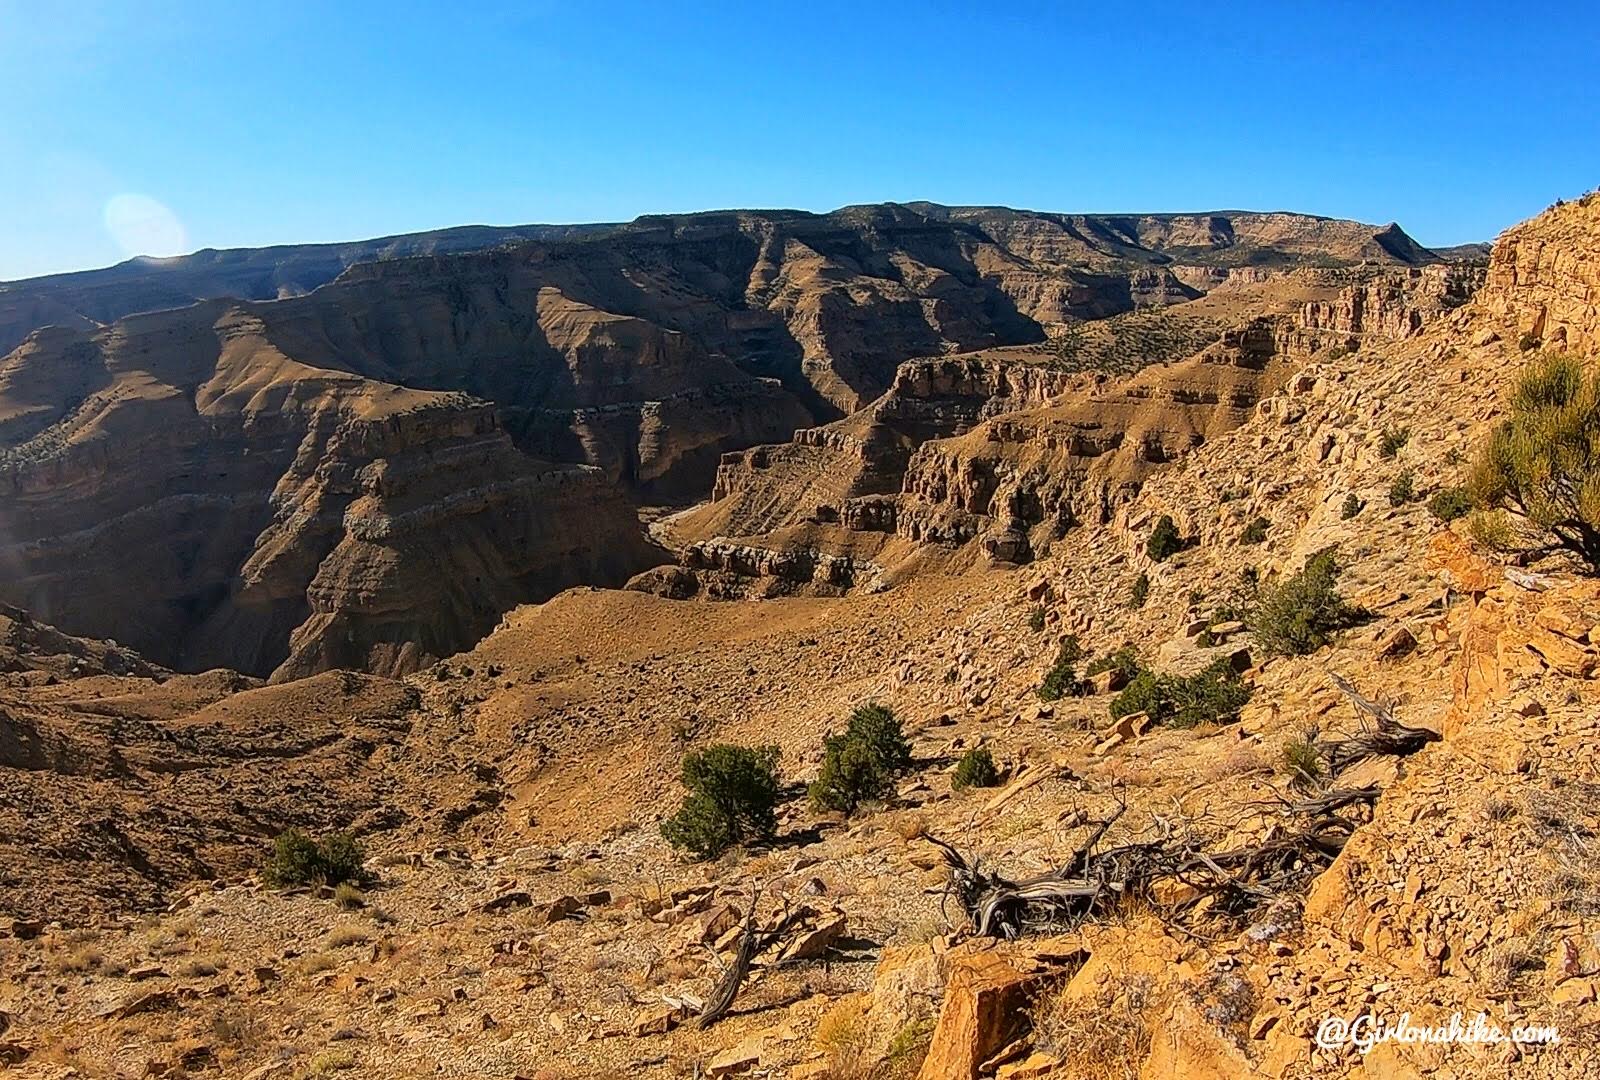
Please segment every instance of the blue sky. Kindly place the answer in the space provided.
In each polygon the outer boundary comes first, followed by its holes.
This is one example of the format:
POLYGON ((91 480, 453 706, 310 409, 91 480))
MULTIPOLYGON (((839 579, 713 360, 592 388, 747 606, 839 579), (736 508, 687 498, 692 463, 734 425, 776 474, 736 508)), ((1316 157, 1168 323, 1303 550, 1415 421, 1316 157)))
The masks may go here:
POLYGON ((827 208, 854 202, 921 199, 1064 210, 1289 209, 1400 224, 1426 244, 1484 239, 1555 201, 1600 186, 1600 23, 1589 4, 1137 4, 985 4, 405 3, 55 2, 0 0, 0 279, 108 264, 140 251, 349 239, 458 224, 629 219, 639 213, 744 206, 827 208))

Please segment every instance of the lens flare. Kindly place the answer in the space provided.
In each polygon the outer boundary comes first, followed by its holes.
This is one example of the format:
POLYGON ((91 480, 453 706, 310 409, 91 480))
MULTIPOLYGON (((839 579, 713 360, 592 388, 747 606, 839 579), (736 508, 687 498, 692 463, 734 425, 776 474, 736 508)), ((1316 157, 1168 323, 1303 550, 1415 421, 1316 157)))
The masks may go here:
POLYGON ((111 198, 104 208, 104 220, 107 231, 127 256, 147 256, 164 257, 186 253, 189 249, 186 231, 174 212, 155 199, 139 193, 122 193, 111 198))

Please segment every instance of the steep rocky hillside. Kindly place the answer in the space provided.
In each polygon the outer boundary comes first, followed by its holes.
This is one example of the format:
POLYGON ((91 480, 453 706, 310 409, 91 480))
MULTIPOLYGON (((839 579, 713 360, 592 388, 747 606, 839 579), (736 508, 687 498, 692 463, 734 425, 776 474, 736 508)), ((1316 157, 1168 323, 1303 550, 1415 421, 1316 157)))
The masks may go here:
POLYGON ((672 595, 734 595, 757 590, 880 583, 880 572, 909 553, 921 566, 927 546, 976 549, 993 561, 1027 563, 1083 523, 1104 523, 1157 469, 1245 422, 1257 404, 1314 354, 1403 342, 1465 303, 1484 278, 1478 269, 1438 265, 1412 270, 1364 274, 1339 287, 1349 275, 1302 271, 1266 290, 1250 286, 1223 289, 1190 307, 1235 318, 1249 316, 1189 355, 1151 357, 1122 380, 1069 362, 1049 347, 1001 349, 902 364, 891 390, 867 408, 831 425, 797 431, 788 443, 725 455, 709 503, 661 522, 657 535, 679 550, 684 569, 651 571, 633 586, 672 595))
MULTIPOLYGON (((397 257, 353 265, 312 293, 268 302, 222 299, 122 318, 104 327, 49 326, 32 332, 0 366, 0 596, 71 632, 118 639, 177 669, 224 666, 281 679, 344 665, 402 674, 473 643, 504 610, 578 583, 615 584, 659 561, 635 520, 637 503, 682 502, 705 493, 723 452, 777 439, 884 394, 905 359, 1044 341, 1067 323, 1201 296, 1176 278, 1174 257, 1272 264, 1428 261, 1428 253, 1393 242, 1394 231, 1291 215, 1148 219, 1110 261, 1001 230, 1017 213, 933 216, 891 204, 822 214, 735 212, 655 218, 575 237, 465 254, 397 257)), ((286 275, 312 257, 345 260, 370 250, 359 245, 336 252, 236 253, 215 265, 266 265, 286 275)), ((469 240, 413 238, 369 253, 395 255, 469 240)), ((199 273, 209 262, 195 255, 172 272, 199 273)), ((1045 229, 1064 227, 1048 217, 1019 215, 1045 229)))
MULTIPOLYGON (((8 611, 0 659, 0 1061, 28 1076, 1587 1077, 1600 1050, 1600 781, 1590 752, 1600 714, 1600 589, 1561 557, 1507 561, 1425 500, 1460 483, 1466 458, 1499 416, 1524 355, 1525 313, 1577 296, 1600 230, 1585 203, 1558 207, 1501 239, 1488 274, 1491 286, 1413 329, 1385 291, 1355 287, 1270 333, 1278 373, 1021 567, 1011 560, 960 559, 972 547, 894 537, 930 554, 916 571, 835 597, 689 603, 639 591, 576 589, 515 610, 471 650, 398 680, 336 672, 273 686, 221 672, 178 677, 103 643, 76 640, 8 611), (719 742, 776 744, 784 787, 775 840, 688 864, 666 847, 657 822, 675 808, 684 752, 719 742), (1109 715, 1115 668, 1091 678, 1083 695, 1040 696, 1069 635, 1084 661, 1130 648, 1149 670, 1176 677, 1226 665, 1248 694, 1236 716, 1191 726, 1109 715), (912 760, 891 794, 847 817, 807 806, 798 787, 822 766, 822 738, 865 700, 901 717, 912 760), (1067 867, 1093 917, 1068 905, 1051 926, 1025 926, 1017 941, 976 934, 932 838, 1018 882, 1067 867), (1359 613, 1305 655, 1276 655, 1266 626, 1233 617, 1250 582, 1271 587, 1336 545, 1338 594, 1359 613), (354 828, 374 879, 360 893, 268 888, 252 868, 283 825, 354 828), (1380 1043, 1362 1050, 1316 1040, 1320 1020, 1368 1011, 1387 1021, 1555 1025, 1557 1044, 1380 1043), (733 966, 752 906, 771 947, 756 951, 730 1012, 704 1029, 693 1021, 733 966), (985 747, 999 768, 999 787, 953 791, 951 772, 969 749, 985 747), (1335 777, 1308 785, 1296 748, 1313 732, 1335 777), (1166 558, 1147 541, 1161 515, 1185 542, 1166 558), (1546 252, 1533 279, 1510 273, 1527 251, 1546 252), (1125 887, 1134 867, 1157 865, 1150 887, 1125 887)), ((902 367, 887 408, 848 419, 839 434, 890 442, 933 432, 906 456, 906 476, 972 476, 987 461, 1048 478, 1071 468, 1064 425, 1085 405, 1022 352, 902 367), (1029 433, 992 451, 990 426, 1015 422, 1029 433)), ((1162 369, 1094 388, 1111 408, 1183 382, 1163 380, 1162 369)), ((1199 378, 1204 357, 1171 365, 1169 379, 1199 378)))

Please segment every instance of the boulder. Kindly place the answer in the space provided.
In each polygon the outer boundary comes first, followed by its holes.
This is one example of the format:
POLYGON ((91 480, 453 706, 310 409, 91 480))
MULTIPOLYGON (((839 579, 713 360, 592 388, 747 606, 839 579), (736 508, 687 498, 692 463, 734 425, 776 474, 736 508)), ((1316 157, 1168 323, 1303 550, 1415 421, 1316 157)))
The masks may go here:
POLYGON ((1044 985, 1045 973, 1019 971, 1004 959, 990 952, 961 956, 952 961, 943 1005, 920 1075, 920 1080, 976 1080, 980 1065, 1015 1039, 1026 1026, 1025 1012, 1032 997, 1044 985))
POLYGON ((548 925, 567 919, 582 909, 585 905, 578 897, 567 895, 544 902, 534 907, 533 916, 536 922, 541 922, 548 925))
POLYGON ((818 926, 794 939, 781 953, 780 962, 821 959, 828 949, 844 935, 848 923, 843 913, 834 913, 819 922, 818 926))
POLYGON ((531 896, 525 890, 510 890, 501 893, 479 904, 476 909, 479 913, 492 914, 513 908, 530 906, 532 902, 531 896))
POLYGON ((722 1052, 712 1059, 707 1074, 712 1077, 736 1075, 750 1071, 760 1062, 763 1039, 757 1036, 745 1040, 737 1045, 722 1052))
POLYGON ((669 1033, 687 1018, 687 1011, 682 1004, 661 1003, 638 1014, 634 1019, 630 1028, 632 1034, 636 1037, 669 1033))
POLYGON ((1376 653, 1380 659, 1397 659, 1410 653, 1417 648, 1418 643, 1412 632, 1405 625, 1396 625, 1380 636, 1376 644, 1376 653))

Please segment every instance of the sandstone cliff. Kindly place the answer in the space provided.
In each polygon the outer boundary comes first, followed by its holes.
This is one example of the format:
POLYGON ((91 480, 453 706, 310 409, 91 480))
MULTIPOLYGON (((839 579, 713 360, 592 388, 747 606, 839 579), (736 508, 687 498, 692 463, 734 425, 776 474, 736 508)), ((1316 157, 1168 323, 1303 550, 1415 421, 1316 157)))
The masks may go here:
POLYGON ((1543 214, 1507 231, 1497 240, 1491 256, 1484 299, 1489 309, 1514 321, 1519 332, 1546 346, 1576 350, 1593 350, 1600 346, 1600 255, 1600 197, 1592 193, 1574 202, 1558 204, 1543 214))

